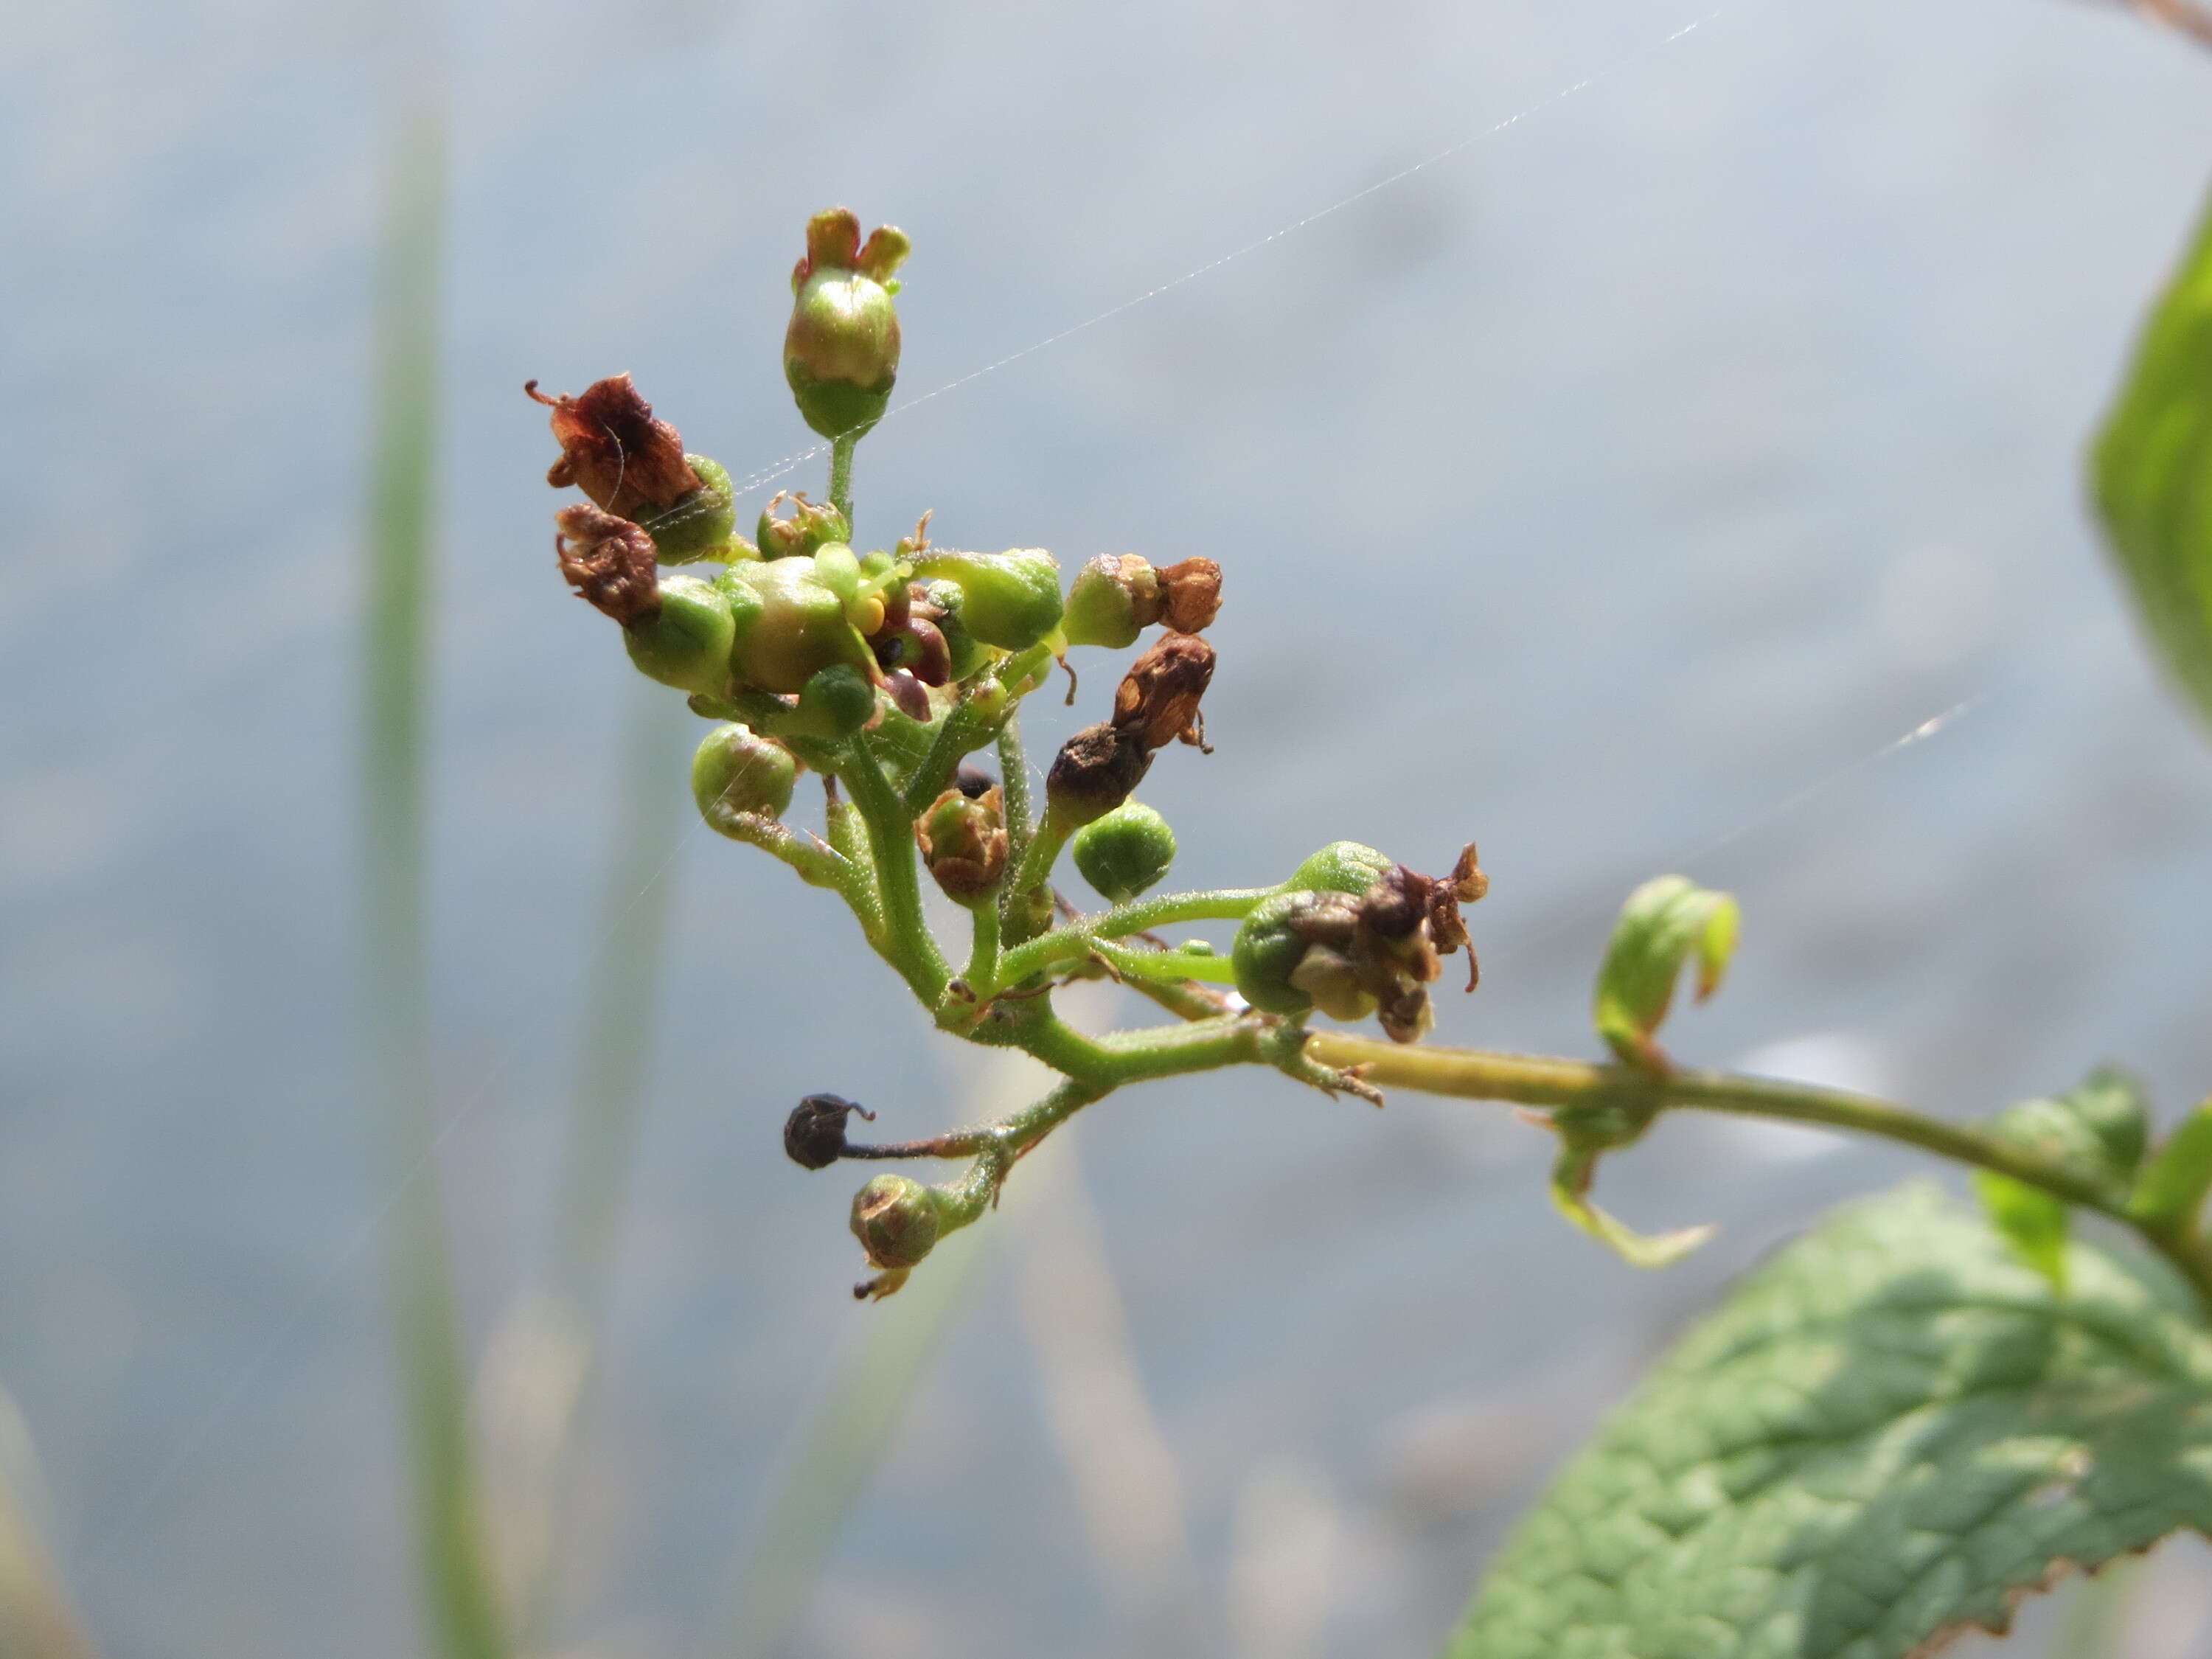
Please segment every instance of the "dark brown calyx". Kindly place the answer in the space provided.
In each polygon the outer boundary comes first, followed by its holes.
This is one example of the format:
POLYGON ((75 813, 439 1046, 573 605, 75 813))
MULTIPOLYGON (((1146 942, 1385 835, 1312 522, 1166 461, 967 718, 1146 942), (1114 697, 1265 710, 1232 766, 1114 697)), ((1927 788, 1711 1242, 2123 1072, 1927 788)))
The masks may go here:
POLYGON ((650 536, 641 526, 589 504, 576 504, 556 513, 556 550, 561 573, 586 601, 624 626, 652 619, 661 609, 656 571, 656 550, 650 536))
POLYGON ((1135 730, 1103 723, 1082 729, 1068 739, 1056 756, 1045 780, 1048 809, 1072 827, 1088 823, 1122 804, 1140 783, 1151 763, 1152 753, 1135 730))
POLYGON ((527 395, 551 409, 550 426, 562 453, 547 473, 548 483, 556 487, 578 486, 597 506, 619 517, 638 520, 665 510, 702 485, 686 458, 680 436, 674 427, 654 417, 651 408, 626 374, 596 381, 581 395, 549 398, 538 391, 535 380, 526 384, 527 395))

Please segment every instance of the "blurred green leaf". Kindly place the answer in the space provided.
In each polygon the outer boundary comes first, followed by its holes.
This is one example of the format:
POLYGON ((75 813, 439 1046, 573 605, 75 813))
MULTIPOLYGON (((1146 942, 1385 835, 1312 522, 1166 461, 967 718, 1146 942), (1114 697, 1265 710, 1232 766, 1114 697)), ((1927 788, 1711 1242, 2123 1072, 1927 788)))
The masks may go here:
POLYGON ((397 134, 380 255, 363 648, 362 822, 365 1010, 375 1105, 397 1199, 385 1224, 388 1291, 415 1488, 415 1538, 432 1633, 447 1659, 501 1659, 507 1651, 470 1446, 466 1378, 437 1172, 426 944, 423 738, 429 670, 430 555, 437 422, 437 319, 446 163, 443 119, 433 108, 410 112, 397 134))
POLYGON ((2071 1245, 2063 1298, 1974 1216, 1931 1188, 1918 1187, 1850 1208, 1776 1258, 1683 1341, 1566 1472, 1507 1544, 1448 1650, 1452 1659, 1906 1659, 1972 1627, 2004 1631, 2018 1600, 2068 1566, 2091 1569, 2181 1528, 2212 1529, 2212 1341, 2185 1287, 2160 1266, 2071 1245))
POLYGON ((1570 1144, 1559 1154, 1551 1179, 1551 1194, 1556 1208, 1576 1226, 1608 1247, 1632 1266, 1652 1270, 1673 1265, 1705 1243, 1718 1230, 1713 1224, 1698 1224, 1656 1235, 1640 1234, 1595 1204, 1589 1197, 1600 1150, 1570 1144))
POLYGON ((1718 989, 1736 944, 1740 912, 1733 896, 1699 887, 1683 876, 1668 874, 1646 882, 1632 893, 1620 915, 1596 982, 1593 1013, 1596 1030, 1621 1059, 1632 1064, 1663 1068, 1668 1061, 1652 1036, 1669 1012, 1680 970, 1694 957, 1698 966, 1695 996, 1701 1002, 1718 989))
POLYGON ((2183 1121, 2153 1154, 2142 1173, 2128 1206, 2131 1217, 2154 1232, 2191 1225, 2212 1189, 2212 1098, 2206 1099, 2183 1121))
MULTIPOLYGON (((2148 1133, 2149 1103, 2138 1079, 2118 1067, 2105 1066, 2063 1096, 2024 1101, 1999 1114, 1988 1126, 1991 1135, 2077 1175, 2084 1182, 2105 1188, 2116 1203, 2124 1199, 2143 1157, 2148 1133)), ((2035 1187, 1983 1170, 1974 1175, 1975 1187, 1991 1224, 2027 1262, 2063 1291, 2065 1252, 2070 1215, 2065 1202, 2035 1187)))
POLYGON ((2094 448, 2093 471, 2094 499, 2112 548, 2131 588, 2140 616, 2169 672, 2212 723, 2212 215, 2208 215, 2167 289, 2153 310, 2126 381, 2094 448))
POLYGON ((1990 1223, 2024 1263, 2041 1273, 2057 1291, 2064 1291, 2066 1251, 2070 1229, 2069 1212, 2063 1201, 2038 1188, 1992 1171, 1975 1170, 1972 1179, 1990 1223))

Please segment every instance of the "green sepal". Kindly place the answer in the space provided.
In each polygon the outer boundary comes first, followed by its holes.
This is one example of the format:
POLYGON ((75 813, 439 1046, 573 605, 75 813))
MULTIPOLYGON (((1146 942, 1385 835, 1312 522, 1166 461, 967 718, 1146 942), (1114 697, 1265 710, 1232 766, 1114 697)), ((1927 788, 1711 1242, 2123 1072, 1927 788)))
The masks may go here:
POLYGON ((779 732, 829 742, 842 740, 865 727, 877 708, 876 690, 866 673, 849 664, 836 662, 817 672, 799 692, 797 707, 779 726, 779 732))
POLYGON ((997 653, 975 635, 966 625, 962 614, 967 599, 962 588, 954 582, 940 580, 923 583, 925 594, 944 612, 935 623, 947 643, 951 680, 966 681, 995 659, 997 653))
POLYGON ((2095 501, 2114 555, 2133 594, 2139 617, 2166 668, 2208 722, 2212 722, 2212 213, 2208 213, 2173 278, 2152 313, 2125 383, 2094 450, 2093 480, 2095 501))
POLYGON ((1070 845, 1074 865, 1091 887, 1113 904, 1127 903, 1164 878, 1176 854, 1176 842, 1171 828, 1158 811, 1132 799, 1076 831, 1070 845))
POLYGON ((674 565, 708 560, 731 562, 756 556, 756 549, 735 533, 736 515, 731 481, 726 470, 709 459, 690 454, 684 458, 702 481, 702 486, 641 522, 653 539, 659 562, 674 565))
POLYGON ((2212 1186, 2212 1098, 2206 1099, 2178 1126, 2151 1156, 2141 1173, 2128 1206, 2130 1218, 2154 1232, 2167 1233, 2194 1228, 2212 1186))
POLYGON ((1629 896, 1619 918, 1596 981, 1593 1013, 1596 1031, 1625 1062, 1663 1070, 1668 1062, 1652 1036, 1668 1015, 1681 968, 1694 957, 1698 969, 1694 998, 1702 1003, 1719 988, 1738 939, 1739 910, 1732 896, 1701 888, 1680 875, 1667 875, 1647 881, 1629 896))
POLYGON ((734 566, 720 580, 730 595, 736 632, 729 663, 738 680, 751 687, 781 693, 800 692, 815 673, 833 663, 844 663, 866 671, 874 662, 865 640, 852 625, 839 595, 817 580, 811 557, 789 557, 734 566))
POLYGON ((864 436, 884 416, 895 382, 895 375, 886 374, 872 386, 864 386, 840 379, 817 379, 795 359, 786 359, 787 380, 803 419, 820 436, 831 439, 864 436))
POLYGON ((728 690, 734 622, 727 599, 712 585, 696 578, 678 576, 662 579, 659 584, 661 607, 654 616, 628 625, 623 630, 625 647, 634 665, 650 678, 680 690, 719 696, 728 690))
POLYGON ((1312 896, 1302 890, 1274 894, 1261 901, 1243 918, 1233 941, 1231 960, 1237 989, 1249 1006, 1265 1012, 1295 1017, 1311 1012, 1314 998, 1291 983, 1291 978, 1305 955, 1309 945, 1290 929, 1288 921, 1312 896))
POLYGON ((703 820, 720 833, 729 834, 731 820, 741 813, 777 818, 790 805, 798 771, 796 758, 783 745, 757 734, 743 725, 734 723, 718 726, 702 740, 695 755, 690 775, 694 798, 703 820))
MULTIPOLYGON (((1132 582, 1123 573, 1123 562, 1117 556, 1103 555, 1085 562, 1071 583, 1066 604, 1064 629, 1069 646, 1122 649, 1134 643, 1143 630, 1132 582)), ((1158 578, 1152 579, 1156 606, 1158 578)))
POLYGON ((1373 848, 1354 842, 1340 840, 1326 846, 1305 860, 1278 890, 1328 890, 1356 896, 1363 894, 1397 866, 1398 861, 1373 848))
POLYGON ((1057 562, 1044 550, 1015 550, 993 555, 931 549, 918 552, 911 561, 916 575, 923 579, 942 578, 958 586, 964 595, 959 618, 968 632, 983 643, 1008 650, 1023 650, 1044 640, 1056 629, 1063 612, 1057 562))

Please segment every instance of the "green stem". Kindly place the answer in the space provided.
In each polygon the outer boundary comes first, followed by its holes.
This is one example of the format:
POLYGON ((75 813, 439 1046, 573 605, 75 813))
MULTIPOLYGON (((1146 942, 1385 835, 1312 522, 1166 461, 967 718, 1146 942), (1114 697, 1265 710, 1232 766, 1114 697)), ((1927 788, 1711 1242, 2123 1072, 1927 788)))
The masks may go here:
POLYGON ((1103 940, 1094 940, 1091 949, 1126 979, 1195 981, 1221 984, 1234 984, 1234 974, 1230 959, 1212 954, 1178 951, 1159 951, 1133 948, 1103 940))
POLYGON ((1241 920, 1274 889, 1222 889, 1165 895, 1127 904, 1058 929, 1008 951, 1001 962, 994 989, 1011 987, 1065 963, 1079 962, 1091 953, 1094 939, 1121 938, 1176 922, 1206 920, 1241 920))
POLYGON ((994 896, 971 908, 972 943, 970 957, 963 977, 971 988, 979 983, 990 984, 995 981, 1000 952, 1001 920, 994 896))
MULTIPOLYGON (((1005 815, 1008 832, 1010 862, 1018 869, 1024 862, 1035 823, 1029 775, 1017 708, 1009 713, 998 734, 997 747, 1000 760, 1005 815)), ((1013 890, 1008 889, 1009 901, 1013 890)))
POLYGON ((1024 853, 1012 885, 1018 910, 1023 896, 1045 885, 1050 879, 1052 868, 1073 830, 1049 807, 1024 853))
POLYGON ((1308 1039, 1306 1054, 1323 1066, 1357 1069, 1364 1082, 1449 1096, 1548 1108, 1613 1105, 1644 1110, 1683 1108, 1820 1126, 1887 1139, 2016 1179, 2065 1201, 2128 1224, 2179 1270, 2212 1310, 2212 1260, 2194 1230, 2164 1231, 2142 1228, 2130 1218, 2124 1199, 2070 1170, 1974 1127, 1935 1119, 1870 1097, 1780 1080, 1686 1068, 1659 1074, 1629 1066, 1467 1049, 1400 1047, 1376 1038, 1319 1032, 1308 1039))
POLYGON ((859 441, 859 434, 848 433, 832 439, 829 492, 831 503, 845 518, 848 527, 853 523, 851 478, 854 453, 859 441))
POLYGON ((912 823, 868 744, 865 733, 848 744, 838 775, 851 792, 853 806, 863 822, 872 852, 884 922, 877 948, 900 974, 927 1009, 938 1007, 951 975, 922 911, 912 823))

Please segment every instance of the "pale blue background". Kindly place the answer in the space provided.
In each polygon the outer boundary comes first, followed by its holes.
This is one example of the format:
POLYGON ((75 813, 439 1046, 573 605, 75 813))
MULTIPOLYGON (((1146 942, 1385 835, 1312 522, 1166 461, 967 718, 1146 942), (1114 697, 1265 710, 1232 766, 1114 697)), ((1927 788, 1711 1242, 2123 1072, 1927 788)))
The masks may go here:
MULTIPOLYGON (((803 447, 775 350, 804 216, 831 200, 911 231, 902 397, 966 376, 1524 111, 1512 127, 1273 244, 887 422, 860 453, 862 532, 881 541, 931 506, 947 542, 1218 556, 1229 572, 1208 759, 1168 755, 1146 792, 1179 829, 1190 884, 1268 880, 1340 834, 1437 868, 1476 835, 1495 890, 1474 917, 1485 990, 1444 1004, 1440 1037, 1585 1052, 1587 980, 1620 895, 1670 866, 1741 894, 1747 931, 1735 981, 1673 1033, 1681 1053, 1859 1083, 1965 1116, 2124 1058, 2174 1110, 2212 1085, 2212 753, 2145 665, 2080 507, 2080 453, 2142 308, 2212 179, 2212 60, 2106 8, 2051 0, 1541 3, 1073 9, 460 3, 410 35, 370 4, 82 0, 18 11, 0 37, 0 452, 7 457, 0 737, 0 1373, 39 1437, 70 1579, 113 1656, 384 1657, 415 1641, 369 1227, 381 1206, 352 1042, 351 718, 371 249, 392 88, 436 64, 455 113, 435 797, 440 1056, 465 1300, 480 1335, 534 1277, 609 826, 628 671, 550 569, 544 422, 518 389, 629 368, 692 445, 745 476, 803 447), (1968 699, 1946 730, 1882 759, 1886 744, 1968 699)), ((1608 1201, 1646 1225, 1722 1219, 1721 1240, 1671 1275, 1638 1278, 1555 1222, 1542 1195, 1543 1137, 1495 1109, 1401 1097, 1382 1116, 1255 1075, 1164 1086, 1107 1104, 1085 1128, 1085 1164, 1140 1372, 1180 1474, 1192 1535, 1183 1652, 1426 1656, 1508 1517, 1681 1319, 1823 1203, 1901 1176, 1911 1159, 1685 1121, 1606 1170, 1608 1201), (1279 1492, 1299 1492, 1334 1595, 1270 1648, 1229 1612, 1279 1492)), ((671 872, 681 913, 636 1200, 626 1226, 593 1515, 576 1545, 574 1653, 704 1653, 791 1425, 860 1328, 841 1181, 793 1170, 774 1140, 791 1100, 827 1088, 896 1109, 902 1132, 962 1117, 936 1040, 820 896, 700 833, 671 872)), ((1003 1267, 988 1270, 800 1638, 805 1655, 1120 1655, 1151 1640, 1090 1549, 1003 1267)), ((2159 1630, 2191 1642, 2212 1587, 2179 1568, 2156 1581, 2159 1630)))

